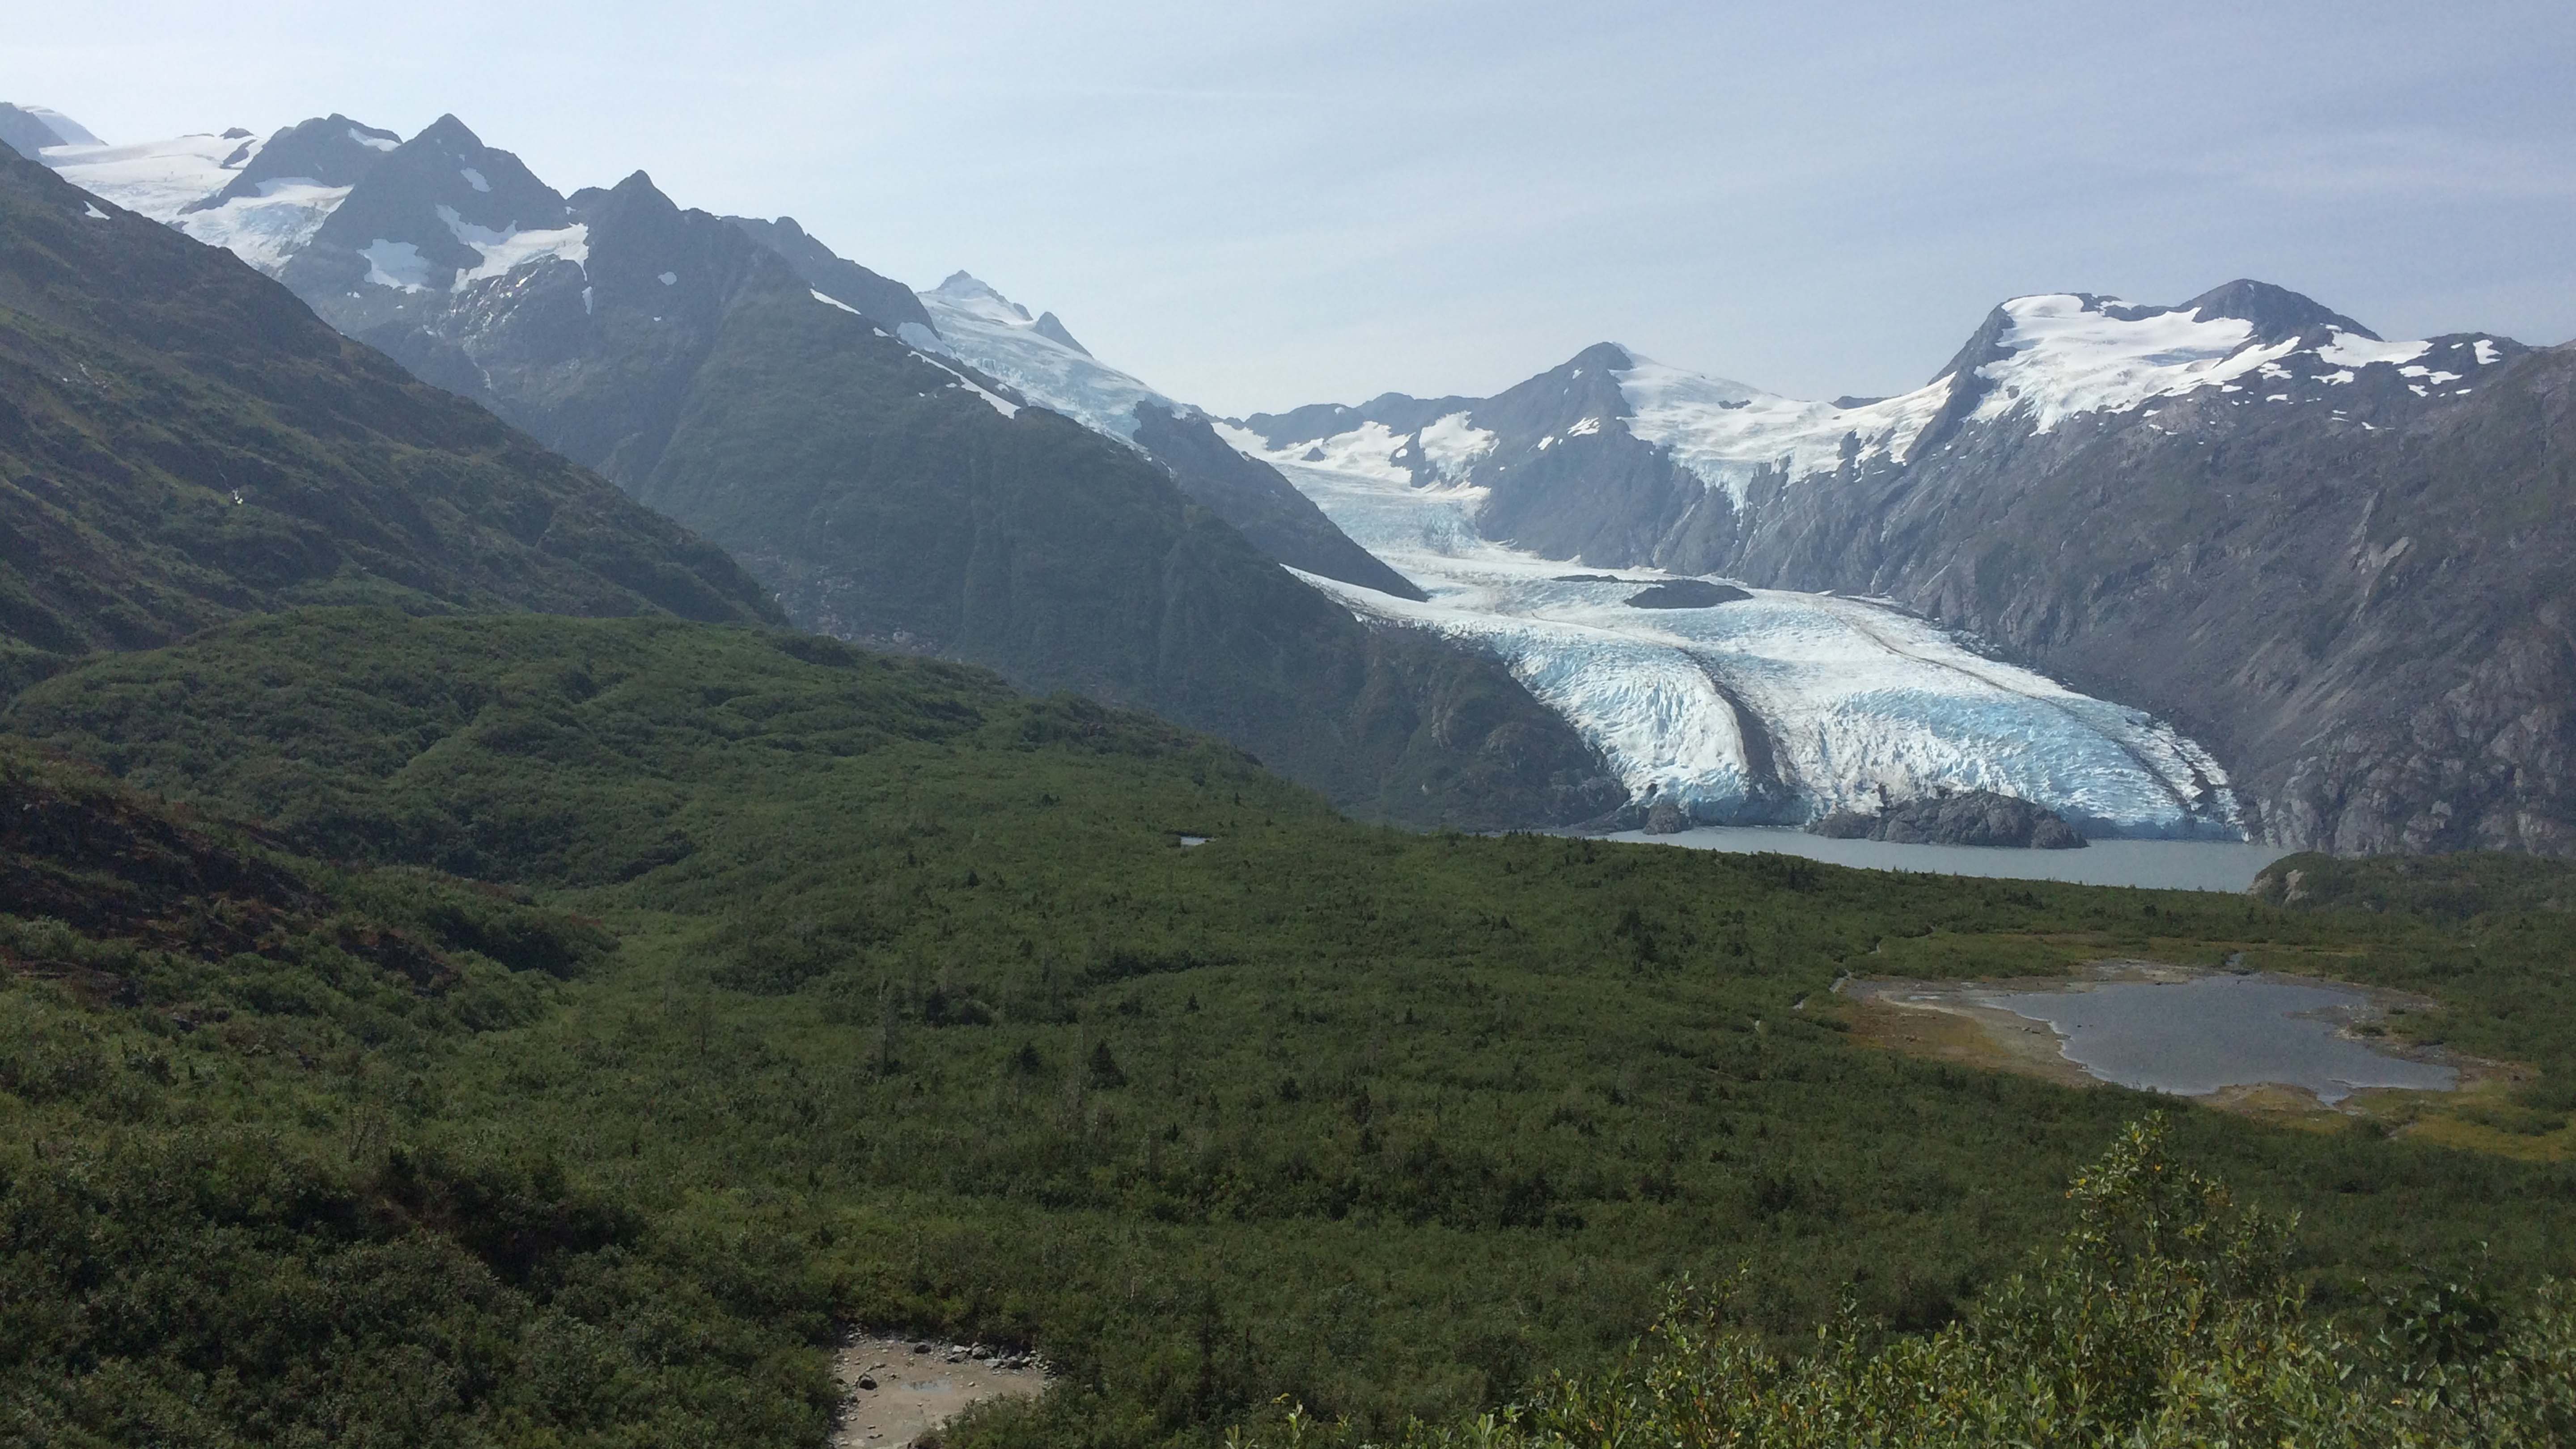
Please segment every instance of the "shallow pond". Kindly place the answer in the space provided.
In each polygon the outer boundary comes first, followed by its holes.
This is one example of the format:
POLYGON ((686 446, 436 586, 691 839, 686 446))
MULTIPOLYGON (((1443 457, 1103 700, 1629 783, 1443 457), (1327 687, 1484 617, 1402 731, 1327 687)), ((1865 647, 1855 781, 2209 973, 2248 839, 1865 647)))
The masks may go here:
POLYGON ((2062 1054, 2095 1077, 2130 1087, 2198 1097, 2237 1085, 2280 1084, 2307 1089, 2329 1106, 2366 1087, 2449 1091, 2459 1084, 2453 1067, 2401 1058, 2339 1033, 2339 1028, 2375 1018, 2379 1013, 2367 994, 2357 989, 2258 975, 2219 975, 2176 982, 2113 981, 2060 991, 1973 993, 1964 999, 2048 1024, 2060 1037, 2062 1054))
POLYGON ((1858 868, 2133 887, 2243 892, 2265 866, 2289 853, 2277 847, 2237 842, 2135 839, 2094 841, 2085 849, 2052 851, 1928 845, 1833 839, 1787 828, 1707 827, 1660 835, 1623 831, 1607 839, 1726 851, 1786 853, 1858 868))

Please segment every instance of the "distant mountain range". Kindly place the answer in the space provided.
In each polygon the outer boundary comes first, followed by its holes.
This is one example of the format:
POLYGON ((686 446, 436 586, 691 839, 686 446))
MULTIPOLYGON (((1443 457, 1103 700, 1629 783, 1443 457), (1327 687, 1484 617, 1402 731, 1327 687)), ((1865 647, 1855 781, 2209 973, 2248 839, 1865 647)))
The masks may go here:
POLYGON ((125 148, 73 142, 50 112, 9 108, 0 122, 80 185, 251 260, 333 322, 735 551, 808 628, 997 665, 1027 685, 1081 688, 1223 733, 1339 799, 1407 819, 1499 824, 1573 821, 1689 784, 1701 819, 1805 819, 1872 789, 1998 788, 2064 807, 2142 787, 2169 805, 2090 815, 2101 829, 2243 827, 2281 843, 2361 852, 2482 846, 2576 850, 2576 649, 2570 630, 2569 352, 2476 333, 2397 343, 2288 290, 2240 281, 2171 308, 2077 294, 2003 304, 1929 385, 1895 398, 1800 402, 1600 345, 1491 399, 1403 397, 1216 420, 1095 358, 1067 326, 962 273, 919 293, 835 254, 795 223, 684 211, 639 173, 612 189, 558 193, 450 117, 407 140, 337 115, 259 139, 235 132, 125 148), (1934 705, 1894 709, 1863 680, 1767 704, 1702 643, 1678 644, 1714 770, 1678 774, 1635 753, 1635 725, 1683 697, 1617 687, 1583 696, 1487 624, 1457 611, 1393 566, 1403 550, 1339 524, 1383 508, 1350 480, 1443 503, 1420 515, 1518 557, 1654 577, 1716 575, 1769 591, 1785 630, 1854 629, 1934 705), (1944 629, 2085 694, 1963 654, 1944 629), (1828 593, 1883 600, 1900 614, 1795 602, 1828 593), (1832 781, 1799 778, 1798 749, 1831 755, 1832 781), (1240 550, 1245 543, 1304 574, 1308 589, 1240 550), (1873 731, 1931 731, 1899 749, 1873 731))

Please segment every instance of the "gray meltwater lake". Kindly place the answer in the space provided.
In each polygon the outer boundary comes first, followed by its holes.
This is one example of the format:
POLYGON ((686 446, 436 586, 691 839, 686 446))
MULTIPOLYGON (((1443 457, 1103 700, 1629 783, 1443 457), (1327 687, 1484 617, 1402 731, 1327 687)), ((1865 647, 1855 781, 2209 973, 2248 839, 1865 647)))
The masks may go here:
POLYGON ((2130 1087, 2198 1097, 2235 1085, 2280 1084, 2306 1089, 2330 1106, 2361 1088, 2452 1090, 2459 1076, 2451 1067, 2397 1057, 2338 1033, 2338 1027, 2378 1015, 2366 993, 2356 990, 2262 976, 2219 975, 2183 982, 2110 982, 2065 991, 1976 993, 1965 999, 2049 1024, 2060 1036, 2062 1054, 2097 1078, 2130 1087))
POLYGON ((2276 847, 2238 842, 2135 839, 2096 840, 2082 850, 2039 850, 1905 844, 1829 838, 1780 827, 1703 827, 1670 834, 1620 832, 1605 839, 1727 851, 1793 854, 1849 867, 2114 886, 2244 892, 2264 867, 2290 852, 2276 847))

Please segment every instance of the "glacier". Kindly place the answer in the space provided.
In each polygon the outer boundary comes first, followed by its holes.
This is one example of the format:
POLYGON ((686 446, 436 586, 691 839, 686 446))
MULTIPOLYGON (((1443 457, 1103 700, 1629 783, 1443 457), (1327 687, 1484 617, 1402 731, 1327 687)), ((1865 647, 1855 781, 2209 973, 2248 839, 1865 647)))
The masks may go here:
POLYGON ((1535 696, 1575 724, 1640 801, 1673 800, 1696 825, 1805 824, 1834 809, 1864 809, 1945 789, 1984 789, 2044 804, 2092 836, 2243 839, 2242 815, 2225 773, 2208 752, 2169 724, 1979 653, 1953 634, 1882 601, 1751 587, 1747 599, 1699 609, 1635 609, 1626 599, 1669 575, 1655 570, 1586 570, 1481 539, 1472 518, 1485 490, 1473 486, 1421 487, 1385 468, 1342 469, 1308 462, 1241 429, 1225 429, 1229 442, 1277 467, 1344 530, 1432 596, 1420 604, 1317 576, 1300 576, 1360 614, 1474 641, 1496 652, 1535 696))

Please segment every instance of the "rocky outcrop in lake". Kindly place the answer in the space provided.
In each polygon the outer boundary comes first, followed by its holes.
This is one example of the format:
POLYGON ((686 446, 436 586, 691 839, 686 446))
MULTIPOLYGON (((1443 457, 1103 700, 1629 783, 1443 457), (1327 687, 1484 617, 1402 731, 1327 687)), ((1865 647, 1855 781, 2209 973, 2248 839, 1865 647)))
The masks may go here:
POLYGON ((1875 815, 1843 810, 1829 815, 1811 827, 1814 834, 1841 839, 1867 839, 1892 843, 2043 849, 2084 848, 2088 841, 2059 815, 2031 802, 1982 790, 1933 795, 1891 804, 1875 815))
POLYGON ((1626 602, 1629 607, 1644 609, 1688 609, 1703 608, 1750 599, 1752 595, 1743 589, 1702 579, 1676 579, 1657 583, 1628 598, 1626 602))

